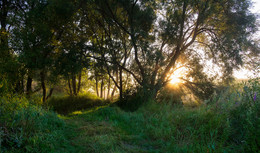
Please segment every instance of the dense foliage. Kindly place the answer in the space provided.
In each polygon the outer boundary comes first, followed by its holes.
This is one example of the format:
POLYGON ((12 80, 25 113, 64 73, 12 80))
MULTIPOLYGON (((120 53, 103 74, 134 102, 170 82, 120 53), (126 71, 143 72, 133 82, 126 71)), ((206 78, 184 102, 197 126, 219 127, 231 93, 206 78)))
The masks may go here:
MULTIPOLYGON (((0 83, 5 82, 9 90, 16 93, 25 93, 29 96, 37 91, 42 90, 42 98, 44 102, 51 97, 54 89, 62 85, 71 96, 78 96, 82 90, 82 83, 83 79, 92 81, 91 87, 100 98, 113 99, 115 95, 119 94, 120 100, 123 100, 123 93, 138 88, 138 92, 148 92, 150 97, 155 97, 160 90, 168 84, 171 75, 180 66, 186 67, 189 73, 182 77, 187 82, 186 87, 194 93, 198 98, 205 99, 214 91, 213 85, 217 82, 231 83, 233 69, 238 68, 244 63, 248 64, 247 57, 253 58, 257 61, 259 57, 259 46, 252 35, 257 31, 256 16, 250 12, 251 0, 223 0, 219 1, 211 0, 185 0, 163 1, 129 0, 103 1, 77 0, 73 1, 67 0, 24 0, 12 1, 4 0, 0 2, 1 12, 1 32, 0 83), (205 72, 205 64, 210 60, 219 66, 219 71, 214 76, 205 72)), ((257 66, 259 62, 253 62, 252 66, 257 66)))
POLYGON ((260 97, 259 73, 260 49, 258 38, 254 35, 258 31, 257 16, 250 11, 252 0, 95 0, 0 0, 0 153, 5 152, 259 152, 260 144, 260 97), (233 69, 242 68, 243 64, 249 70, 254 70, 257 77, 241 83, 234 83, 233 69), (180 74, 179 81, 170 83, 180 70, 185 70, 180 74))

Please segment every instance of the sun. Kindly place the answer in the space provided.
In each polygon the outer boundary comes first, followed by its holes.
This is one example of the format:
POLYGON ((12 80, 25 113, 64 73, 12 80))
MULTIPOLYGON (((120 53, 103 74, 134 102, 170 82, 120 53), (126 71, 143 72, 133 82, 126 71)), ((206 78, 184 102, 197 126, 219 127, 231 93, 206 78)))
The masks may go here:
POLYGON ((169 83, 172 84, 177 84, 181 83, 181 79, 180 78, 175 76, 176 75, 171 75, 169 83))
POLYGON ((170 81, 168 82, 173 85, 177 85, 184 82, 183 81, 181 78, 184 77, 186 69, 183 67, 181 68, 180 68, 174 71, 169 77, 170 81))

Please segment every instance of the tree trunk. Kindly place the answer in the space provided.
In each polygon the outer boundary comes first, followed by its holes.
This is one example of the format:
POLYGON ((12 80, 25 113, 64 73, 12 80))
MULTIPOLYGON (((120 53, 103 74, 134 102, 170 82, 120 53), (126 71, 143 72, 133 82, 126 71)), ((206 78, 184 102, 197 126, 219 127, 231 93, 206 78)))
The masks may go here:
POLYGON ((80 91, 81 85, 81 78, 82 72, 80 71, 78 75, 78 82, 77 95, 80 91))
MULTIPOLYGON (((9 5, 7 1, 8 0, 3 0, 2 2, 2 6, 0 14, 1 27, 0 32, 4 32, 6 31, 6 27, 7 23, 6 25, 8 10, 9 5)), ((1 39, 1 44, 7 44, 5 43, 6 41, 5 37, 0 36, 2 37, 0 37, 1 39)))
POLYGON ((0 46, 1 50, 0 51, 1 51, 0 55, 1 53, 1 58, 3 58, 5 60, 9 59, 10 57, 9 49, 8 44, 8 35, 6 34, 7 30, 6 27, 7 29, 7 22, 8 12, 10 8, 10 2, 7 1, 9 0, 2 0, 2 8, 0 10, 0 21, 1 25, 0 34, 0 46))
POLYGON ((103 85, 103 98, 106 99, 106 93, 105 95, 106 91, 106 89, 103 85))
POLYGON ((15 91, 16 93, 20 93, 21 89, 20 91, 21 87, 21 83, 22 82, 18 81, 14 84, 15 86, 15 91))
POLYGON ((119 71, 119 75, 120 87, 119 85, 120 89, 119 87, 120 97, 120 101, 123 100, 123 86, 122 73, 122 68, 120 68, 119 71))
MULTIPOLYGON (((111 96, 111 101, 113 101, 115 90, 116 92, 117 86, 115 85, 112 91, 111 96)), ((117 69, 115 75, 116 73, 116 82, 118 82, 118 71, 117 69)))
POLYGON ((21 82, 21 92, 24 93, 24 77, 23 75, 21 82))
POLYGON ((54 90, 54 88, 52 87, 49 92, 48 96, 47 96, 46 100, 50 98, 51 97, 54 90))
POLYGON ((77 92, 76 81, 76 77, 73 73, 72 75, 72 85, 73 95, 77 96, 77 92))
POLYGON ((95 77, 96 83, 96 92, 98 97, 99 97, 99 93, 98 84, 98 77, 97 76, 95 77))
POLYGON ((100 98, 103 98, 103 86, 104 84, 103 79, 102 77, 101 83, 100 94, 101 94, 100 98))
POLYGON ((26 86, 26 92, 27 96, 31 96, 30 95, 32 92, 32 81, 33 81, 30 75, 28 74, 26 86))
POLYGON ((114 95, 115 92, 117 87, 115 85, 111 93, 111 98, 110 96, 111 101, 113 101, 114 95))
POLYGON ((130 74, 126 73, 126 77, 125 82, 123 88, 126 89, 128 88, 129 75, 130 74))
POLYGON ((111 85, 110 82, 110 78, 109 76, 108 81, 107 94, 107 100, 109 98, 111 85))
POLYGON ((41 71, 40 74, 41 83, 42 89, 42 98, 43 96, 42 101, 45 102, 46 100, 46 92, 45 79, 45 75, 44 71, 41 71))
POLYGON ((69 95, 72 95, 72 91, 71 87, 70 78, 68 78, 68 83, 69 91, 69 95))

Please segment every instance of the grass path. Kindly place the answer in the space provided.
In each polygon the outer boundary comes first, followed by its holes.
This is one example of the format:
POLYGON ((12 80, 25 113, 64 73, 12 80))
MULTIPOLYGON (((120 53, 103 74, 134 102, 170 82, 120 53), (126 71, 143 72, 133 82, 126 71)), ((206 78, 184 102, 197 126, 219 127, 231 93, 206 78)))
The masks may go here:
POLYGON ((158 108, 158 105, 154 105, 154 108, 145 109, 132 113, 123 111, 116 107, 109 107, 97 108, 82 112, 79 111, 63 117, 68 125, 73 128, 71 130, 70 141, 71 147, 69 152, 76 152, 115 153, 135 152, 146 153, 169 152, 215 152, 216 146, 215 142, 218 137, 214 131, 221 127, 221 124, 217 125, 218 118, 211 113, 206 111, 191 110, 177 109, 177 108, 172 111, 167 108, 158 108), (210 125, 208 121, 216 122, 216 125, 210 125))
POLYGON ((63 117, 68 125, 74 129, 72 130, 73 134, 69 137, 72 137, 71 142, 73 152, 97 152, 102 153, 102 152, 106 153, 111 152, 151 152, 148 148, 139 144, 141 138, 142 144, 146 143, 145 142, 140 135, 134 135, 128 131, 126 131, 130 129, 124 128, 125 125, 121 123, 118 119, 112 118, 113 114, 104 114, 104 111, 100 111, 96 109, 83 112, 76 112, 68 116, 63 117))
POLYGON ((98 109, 91 110, 83 112, 74 112, 74 114, 62 117, 70 128, 69 143, 72 147, 66 150, 69 152, 75 152, 118 153, 126 153, 138 152, 142 153, 175 152, 206 152, 210 153, 233 152, 240 152, 244 149, 231 142, 230 135, 230 131, 236 129, 236 127, 230 127, 230 123, 227 119, 227 114, 220 114, 207 107, 190 108, 178 107, 171 107, 164 105, 151 104, 132 113, 130 112, 125 112, 116 107, 105 107, 98 109))

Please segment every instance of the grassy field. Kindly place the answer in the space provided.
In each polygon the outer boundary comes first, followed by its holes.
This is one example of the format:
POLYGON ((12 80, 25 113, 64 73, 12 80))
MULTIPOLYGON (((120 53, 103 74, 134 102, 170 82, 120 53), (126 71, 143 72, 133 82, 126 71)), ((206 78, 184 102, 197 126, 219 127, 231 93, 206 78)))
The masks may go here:
POLYGON ((56 98, 52 99, 49 103, 50 110, 43 109, 27 99, 20 97, 9 97, 1 98, 0 104, 0 128, 0 142, 1 152, 95 152, 99 153, 106 152, 142 152, 146 153, 161 152, 220 152, 259 152, 260 142, 260 101, 257 93, 259 93, 259 84, 253 83, 249 84, 245 84, 241 90, 230 88, 213 97, 199 106, 195 107, 190 107, 174 105, 167 103, 157 103, 154 101, 150 101, 134 112, 125 112, 115 105, 106 103, 96 99, 87 98, 83 96, 75 99, 71 97, 56 98), (85 105, 85 109, 77 107, 85 105), (52 110, 57 110, 60 114, 55 113, 52 110), (57 108, 67 108, 65 111, 57 108), (79 106, 72 103, 80 103, 79 106))
MULTIPOLYGON (((63 117, 69 125, 76 127, 75 132, 79 134, 73 138, 71 143, 78 146, 77 152, 243 152, 248 151, 253 152, 257 152, 257 148, 248 148, 250 144, 243 144, 243 141, 248 142, 245 129, 240 131, 240 135, 237 135, 238 137, 243 136, 235 140, 240 140, 241 143, 233 141, 232 138, 233 134, 236 134, 234 128, 242 127, 247 125, 238 124, 234 125, 230 122, 227 114, 219 114, 207 107, 193 108, 188 108, 178 107, 172 108, 165 105, 164 106, 153 104, 152 103, 150 108, 143 110, 141 109, 133 113, 124 112, 115 107, 100 108, 99 110, 91 112, 82 112, 74 115, 63 117)), ((255 134, 259 135, 259 131, 255 131, 255 134)), ((258 142, 259 138, 255 137, 258 142)))
MULTIPOLYGON (((83 112, 82 114, 69 116, 65 120, 69 125, 77 127, 76 130, 78 134, 72 141, 72 144, 77 144, 80 149, 79 152, 205 152, 224 151, 223 146, 224 148, 223 140, 227 139, 224 133, 227 125, 223 124, 222 116, 218 117, 209 110, 196 110, 192 109, 176 108, 171 111, 163 112, 149 110, 132 113, 126 113, 114 107, 109 107, 105 108, 102 108, 97 111, 91 112, 83 112)), ((165 111, 167 106, 162 106, 165 111)), ((160 110, 157 106, 155 110, 160 110)))

